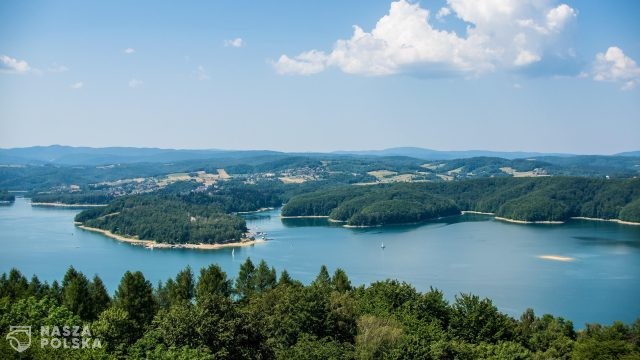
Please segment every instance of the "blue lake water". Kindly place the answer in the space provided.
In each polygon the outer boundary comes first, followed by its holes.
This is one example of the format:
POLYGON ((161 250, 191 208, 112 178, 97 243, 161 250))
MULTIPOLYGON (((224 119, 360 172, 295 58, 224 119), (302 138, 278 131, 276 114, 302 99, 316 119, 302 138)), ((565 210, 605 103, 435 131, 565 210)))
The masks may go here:
POLYGON ((232 277, 237 274, 240 265, 248 256, 257 263, 262 258, 279 271, 286 268, 294 278, 307 282, 314 278, 323 263, 332 271, 337 267, 345 269, 353 284, 367 284, 373 281, 393 278, 410 283, 421 291, 434 287, 443 290, 449 299, 462 292, 472 293, 491 298, 502 311, 517 317, 528 307, 533 307, 537 314, 549 313, 571 319, 579 329, 587 322, 610 323, 614 320, 633 321, 640 316, 640 227, 604 222, 574 221, 561 225, 526 225, 503 223, 486 216, 468 215, 443 219, 420 225, 359 229, 347 229, 320 219, 281 219, 277 210, 247 216, 248 226, 254 230, 266 231, 271 241, 248 247, 236 248, 233 257, 231 248, 212 251, 177 249, 147 249, 119 242, 98 234, 75 228, 73 218, 79 210, 31 207, 28 199, 18 198, 13 206, 0 206, 0 273, 16 267, 29 277, 34 273, 42 280, 61 279, 68 266, 72 265, 89 276, 98 273, 112 293, 125 270, 140 270, 154 283, 172 276, 189 264, 197 274, 199 268, 216 262, 232 277), (570 262, 539 259, 540 255, 555 255, 575 258, 570 262))

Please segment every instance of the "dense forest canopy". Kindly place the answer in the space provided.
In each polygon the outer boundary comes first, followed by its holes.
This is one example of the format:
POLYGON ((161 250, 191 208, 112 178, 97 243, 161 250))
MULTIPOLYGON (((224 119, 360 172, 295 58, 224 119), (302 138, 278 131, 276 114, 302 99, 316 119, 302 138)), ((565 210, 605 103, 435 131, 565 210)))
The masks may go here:
POLYGON ((404 183, 357 187, 349 186, 327 189, 292 197, 282 210, 283 216, 328 216, 335 220, 345 221, 351 225, 379 225, 393 223, 406 223, 455 214, 462 210, 489 212, 510 219, 526 221, 563 221, 573 217, 587 217, 609 219, 618 219, 640 223, 640 179, 604 179, 565 177, 546 177, 542 178, 491 178, 439 183, 404 183))
POLYGON ((120 198, 103 208, 94 208, 83 211, 76 216, 76 221, 88 227, 106 230, 114 234, 146 240, 152 240, 163 243, 178 244, 190 243, 195 244, 204 243, 209 244, 239 241, 243 237, 247 230, 245 221, 238 216, 225 213, 220 205, 212 203, 206 203, 202 204, 187 200, 179 196, 148 194, 120 198))
POLYGON ((113 196, 102 191, 86 191, 88 192, 70 193, 59 193, 37 194, 31 196, 32 203, 51 203, 74 204, 84 205, 85 204, 90 204, 94 205, 99 204, 107 204, 115 198, 113 196))
POLYGON ((19 355, 5 341, 0 341, 0 358, 51 359, 326 359, 637 359, 640 355, 640 319, 630 325, 615 321, 612 325, 589 324, 577 331, 571 321, 550 315, 537 316, 530 308, 517 319, 500 312, 491 300, 468 294, 459 294, 451 304, 436 288, 422 294, 410 285, 393 280, 375 282, 367 286, 353 286, 344 270, 336 269, 332 276, 324 265, 315 280, 307 286, 295 280, 285 271, 279 274, 262 260, 258 265, 246 258, 236 279, 231 279, 216 264, 200 269, 198 277, 188 266, 172 278, 153 286, 141 272, 126 272, 112 297, 99 277, 89 278, 71 267, 60 282, 42 283, 35 275, 29 281, 16 268, 0 277, 0 334, 4 339, 11 325, 19 324, 38 329, 42 326, 88 326, 92 343, 98 338, 102 346, 76 349, 40 345, 43 336, 39 330, 33 332, 32 346, 19 355))

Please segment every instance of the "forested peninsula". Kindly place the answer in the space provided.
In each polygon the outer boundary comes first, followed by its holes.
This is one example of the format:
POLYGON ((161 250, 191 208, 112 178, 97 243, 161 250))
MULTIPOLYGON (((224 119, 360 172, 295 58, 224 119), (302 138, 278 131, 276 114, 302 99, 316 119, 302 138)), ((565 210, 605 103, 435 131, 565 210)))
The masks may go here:
POLYGON ((154 195, 141 195, 123 198, 115 201, 103 208, 94 208, 83 211, 76 216, 75 221, 86 227, 105 230, 115 235, 143 240, 151 240, 159 243, 178 244, 209 244, 235 242, 242 240, 247 230, 245 221, 238 216, 225 214, 219 206, 212 204, 194 204, 177 197, 165 197, 154 195))
POLYGON ((344 186, 321 190, 292 197, 282 209, 282 216, 328 216, 331 220, 344 222, 351 226, 370 226, 392 224, 413 223, 435 218, 459 214, 464 211, 490 212, 503 219, 527 222, 562 222, 574 217, 605 219, 615 219, 627 222, 640 222, 640 179, 602 179, 571 177, 545 177, 541 178, 488 178, 450 182, 428 183, 403 183, 361 186, 344 186))

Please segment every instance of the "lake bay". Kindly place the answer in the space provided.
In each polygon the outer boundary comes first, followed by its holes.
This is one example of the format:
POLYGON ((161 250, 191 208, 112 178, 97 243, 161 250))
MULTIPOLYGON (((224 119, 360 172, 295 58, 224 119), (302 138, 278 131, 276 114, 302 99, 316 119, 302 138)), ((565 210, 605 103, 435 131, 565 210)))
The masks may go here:
POLYGON ((355 286, 389 278, 405 281, 424 292, 432 286, 444 291, 448 300, 462 292, 491 298, 502 311, 517 317, 529 306, 538 314, 549 313, 571 319, 579 329, 587 322, 610 323, 614 320, 634 321, 640 314, 640 227, 604 222, 574 220, 562 225, 527 225, 502 223, 489 216, 467 215, 440 219, 423 224, 369 228, 345 228, 322 219, 281 219, 278 210, 246 215, 247 225, 253 230, 267 232, 270 241, 248 247, 210 251, 179 249, 148 249, 119 242, 101 235, 75 228, 73 218, 79 210, 31 207, 29 199, 17 198, 14 205, 0 207, 0 271, 6 272, 15 266, 28 277, 35 273, 42 281, 61 279, 70 264, 90 277, 98 273, 112 293, 126 270, 141 270, 153 284, 172 276, 189 264, 197 274, 201 267, 217 262, 232 278, 237 274, 240 265, 248 256, 256 263, 263 259, 280 271, 286 268, 294 278, 309 283, 324 263, 331 272, 342 266, 355 286), (558 256, 572 261, 559 261, 541 258, 541 256, 558 256))

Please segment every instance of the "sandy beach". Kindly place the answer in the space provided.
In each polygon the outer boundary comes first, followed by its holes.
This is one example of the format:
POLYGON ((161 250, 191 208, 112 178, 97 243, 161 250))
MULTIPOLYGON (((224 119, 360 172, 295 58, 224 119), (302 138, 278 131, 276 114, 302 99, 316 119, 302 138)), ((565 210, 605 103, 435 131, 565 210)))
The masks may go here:
POLYGON ((237 242, 218 244, 176 244, 160 243, 153 240, 143 240, 135 238, 118 235, 106 230, 86 226, 76 223, 76 226, 84 230, 95 232, 99 233, 116 240, 139 246, 143 246, 147 248, 160 248, 187 249, 210 250, 232 247, 238 247, 249 246, 267 241, 263 239, 256 239, 244 238, 237 242))
POLYGON ((329 216, 282 216, 282 215, 279 217, 284 218, 329 218, 329 216))
POLYGON ((613 222, 626 225, 632 225, 639 226, 640 222, 634 222, 626 221, 618 219, 604 219, 600 218, 580 217, 572 217, 571 219, 583 220, 596 221, 602 221, 613 222))
POLYGON ((557 255, 539 255, 541 256, 537 256, 537 258, 545 260, 559 261, 564 262, 570 262, 575 260, 575 258, 557 255))
POLYGON ((497 217, 496 215, 495 219, 500 221, 511 222, 509 223, 528 224, 562 224, 565 222, 561 221, 527 221, 511 219, 502 217, 497 217))
POLYGON ((461 213, 462 215, 467 214, 471 214, 488 215, 495 215, 495 213, 485 212, 474 211, 470 211, 466 210, 467 211, 461 211, 461 213))
POLYGON ((275 209, 272 207, 264 207, 257 210, 251 211, 245 211, 235 212, 235 214, 251 214, 263 212, 273 210, 275 209))
POLYGON ((52 207, 103 207, 108 205, 106 204, 71 204, 57 203, 35 202, 31 202, 32 207, 33 206, 52 207))
POLYGON ((347 221, 333 219, 329 218, 328 221, 334 223, 346 223, 347 221))

